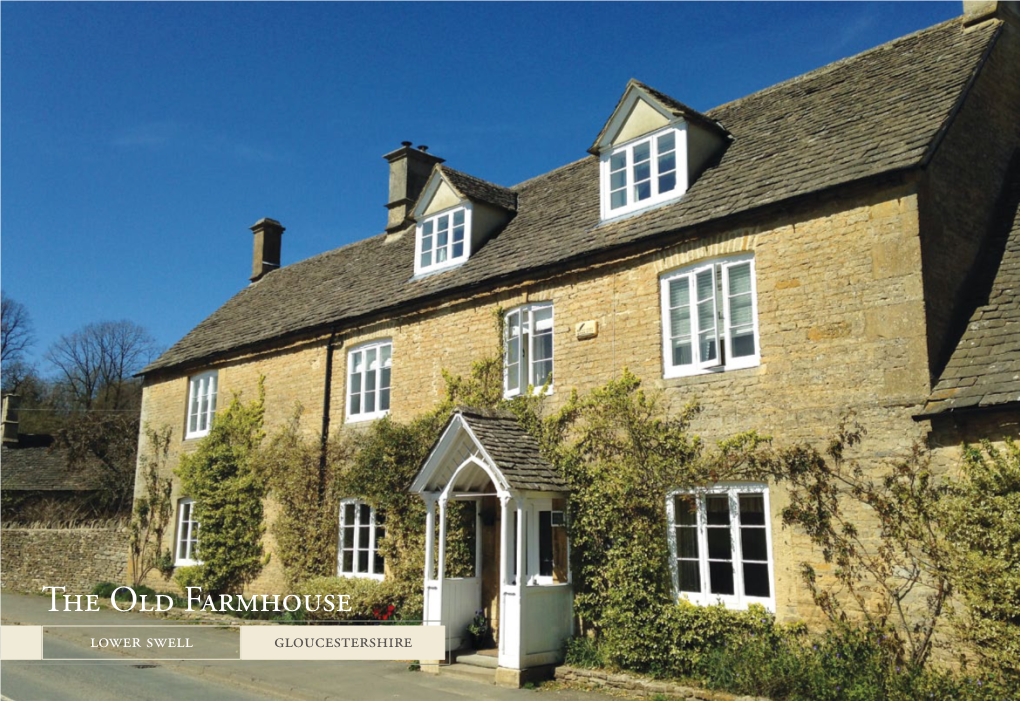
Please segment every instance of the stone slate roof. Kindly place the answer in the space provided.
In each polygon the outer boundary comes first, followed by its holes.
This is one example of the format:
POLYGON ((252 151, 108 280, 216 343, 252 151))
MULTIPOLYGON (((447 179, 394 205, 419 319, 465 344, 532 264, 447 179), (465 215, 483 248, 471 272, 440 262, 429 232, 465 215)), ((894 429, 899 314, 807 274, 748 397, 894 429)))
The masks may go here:
POLYGON ((1014 163, 1014 171, 1007 197, 1011 198, 1012 221, 1003 232, 1006 238, 992 238, 989 246, 1004 249, 988 298, 972 314, 969 323, 930 397, 922 415, 932 415, 947 412, 985 408, 1020 402, 1020 203, 1020 168, 1014 163))
POLYGON ((517 193, 511 189, 491 183, 446 166, 437 166, 437 171, 463 196, 473 200, 478 200, 509 211, 517 211, 517 193))
POLYGON ((557 491, 567 491, 570 487, 558 475, 550 464, 543 459, 537 442, 519 423, 512 413, 500 411, 461 407, 455 411, 462 415, 482 446, 497 466, 511 487, 522 490, 557 491))
POLYGON ((142 372, 185 366, 192 367, 287 336, 356 324, 363 318, 383 315, 412 304, 425 304, 514 278, 540 275, 554 268, 635 244, 665 243, 693 227, 888 172, 920 167, 953 115, 981 61, 999 33, 1001 21, 964 30, 956 18, 719 107, 706 114, 724 126, 734 138, 717 164, 704 172, 679 201, 626 218, 600 223, 598 159, 590 156, 513 187, 518 196, 517 213, 504 229, 457 268, 417 279, 413 277, 414 227, 394 240, 380 234, 272 272, 241 291, 142 372))
POLYGON ((0 488, 4 491, 88 491, 97 489, 97 484, 68 469, 67 453, 52 448, 52 438, 46 437, 49 442, 31 443, 32 438, 22 435, 18 440, 25 439, 29 441, 18 446, 3 446, 0 450, 0 488))

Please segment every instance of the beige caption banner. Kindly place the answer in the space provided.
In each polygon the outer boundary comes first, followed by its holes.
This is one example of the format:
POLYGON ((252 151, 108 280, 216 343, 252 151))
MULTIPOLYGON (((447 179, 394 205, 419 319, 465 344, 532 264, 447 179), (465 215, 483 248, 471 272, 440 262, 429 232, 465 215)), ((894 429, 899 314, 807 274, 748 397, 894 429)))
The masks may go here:
POLYGON ((23 626, 3 625, 0 629, 0 660, 4 661, 25 660, 41 660, 43 649, 43 626, 23 626))
POLYGON ((264 626, 243 626, 240 630, 240 660, 433 660, 446 658, 444 626, 336 626, 326 627, 264 626))

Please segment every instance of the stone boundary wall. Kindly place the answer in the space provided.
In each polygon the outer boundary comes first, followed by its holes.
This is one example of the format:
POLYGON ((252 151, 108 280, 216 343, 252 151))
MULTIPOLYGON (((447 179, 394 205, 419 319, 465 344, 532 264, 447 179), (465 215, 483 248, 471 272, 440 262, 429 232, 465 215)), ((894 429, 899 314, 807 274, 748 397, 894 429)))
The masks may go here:
POLYGON ((4 528, 0 534, 0 585, 4 590, 34 593, 41 593, 44 586, 65 586, 68 593, 89 593, 96 582, 104 581, 128 583, 129 530, 125 528, 76 528, 64 529, 42 528, 4 528))
POLYGON ((686 700, 740 701, 765 700, 760 698, 745 696, 736 696, 722 692, 651 679, 625 673, 615 673, 600 669, 584 669, 563 665, 555 668, 555 680, 593 689, 611 689, 621 691, 628 695, 649 698, 661 695, 671 699, 686 700))

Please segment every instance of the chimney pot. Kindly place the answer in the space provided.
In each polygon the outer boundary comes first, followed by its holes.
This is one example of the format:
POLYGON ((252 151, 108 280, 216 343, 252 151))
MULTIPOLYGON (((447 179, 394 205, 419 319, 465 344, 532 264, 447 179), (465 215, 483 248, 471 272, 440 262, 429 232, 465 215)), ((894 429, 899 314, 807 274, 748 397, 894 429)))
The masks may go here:
POLYGON ((254 233, 253 244, 253 263, 250 281, 255 282, 271 271, 280 267, 281 261, 281 255, 282 235, 285 229, 279 222, 270 218, 262 218, 249 228, 254 233))
POLYGON ((420 146, 416 149, 411 147, 410 141, 403 141, 402 147, 383 156, 389 162, 389 201, 386 205, 388 211, 387 234, 392 236, 402 231, 411 224, 410 212, 424 187, 435 165, 443 163, 445 159, 426 153, 428 146, 420 146))
POLYGON ((0 431, 0 442, 6 446, 14 446, 18 445, 19 426, 18 415, 18 411, 20 404, 20 396, 13 394, 8 394, 3 396, 2 403, 2 431, 0 431))
POLYGON ((412 146, 413 145, 412 141, 401 141, 401 145, 406 148, 408 148, 412 146))

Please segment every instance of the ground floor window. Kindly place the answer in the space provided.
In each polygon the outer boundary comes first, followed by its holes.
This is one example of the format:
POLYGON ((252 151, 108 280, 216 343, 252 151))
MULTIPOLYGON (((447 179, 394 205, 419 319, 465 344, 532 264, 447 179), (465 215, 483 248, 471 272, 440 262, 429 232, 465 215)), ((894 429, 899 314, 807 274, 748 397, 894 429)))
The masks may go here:
POLYGON ((197 555, 199 527, 199 523, 194 516, 194 502, 189 498, 183 498, 178 503, 178 509, 177 538, 175 560, 175 565, 179 566, 192 565, 199 563, 197 555))
POLYGON ((338 573, 342 576, 384 578, 384 560, 378 550, 380 543, 385 536, 385 514, 358 499, 346 499, 341 502, 338 560, 338 573))
POLYGON ((721 603, 732 608, 746 608, 749 604, 758 603, 771 610, 775 610, 775 601, 768 493, 764 484, 718 486, 671 494, 667 506, 670 535, 669 541, 674 586, 678 595, 696 603, 707 604, 721 603))

